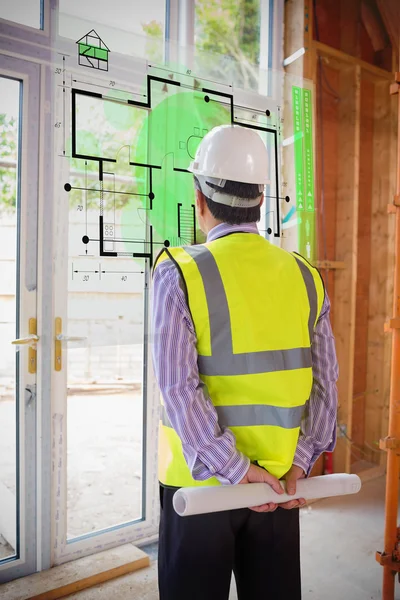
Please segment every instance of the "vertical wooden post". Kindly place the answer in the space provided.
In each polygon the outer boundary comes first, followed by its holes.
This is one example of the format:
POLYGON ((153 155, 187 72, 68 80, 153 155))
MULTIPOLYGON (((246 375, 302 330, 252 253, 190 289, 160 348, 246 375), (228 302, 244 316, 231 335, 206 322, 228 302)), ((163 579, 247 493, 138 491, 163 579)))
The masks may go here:
MULTIPOLYGON (((285 29, 284 52, 284 57, 287 58, 292 55, 306 45, 305 36, 305 14, 307 14, 305 8, 305 2, 312 4, 312 0, 288 0, 285 3, 285 29)), ((303 78, 304 64, 305 56, 302 57, 288 65, 285 69, 286 73, 303 78)))
POLYGON ((354 349, 354 378, 352 416, 352 439, 354 443, 352 451, 352 469, 358 472, 365 464, 363 448, 365 437, 365 397, 367 388, 368 338, 369 293, 371 278, 371 229, 373 184, 374 168, 373 170, 374 126, 374 83, 366 78, 362 72, 360 96, 360 172, 359 195, 358 228, 357 282, 355 338, 357 342, 354 349))
MULTIPOLYGON (((388 454, 387 465, 387 477, 385 511, 385 528, 384 555, 391 557, 397 549, 397 521, 399 490, 399 448, 397 447, 400 442, 400 328, 396 324, 393 328, 391 386, 389 416, 389 429, 388 440, 383 444, 386 448, 388 454)), ((397 93, 399 118, 398 133, 398 148, 397 187, 395 199, 396 215, 395 256, 394 291, 393 312, 393 319, 400 319, 400 93, 397 93)), ((383 586, 382 600, 393 600, 394 594, 395 572, 391 563, 384 565, 383 586)))
POLYGON ((304 46, 305 50, 303 70, 303 74, 304 78, 309 79, 315 82, 316 78, 316 57, 315 48, 313 42, 313 29, 314 21, 313 0, 305 0, 304 7, 304 46))
POLYGON ((357 272, 359 180, 360 138, 360 95, 361 73, 359 65, 347 67, 343 65, 340 76, 339 135, 339 147, 344 160, 339 162, 337 188, 336 260, 345 262, 346 266, 345 270, 338 270, 335 275, 334 303, 335 309, 334 330, 337 352, 340 368, 340 374, 338 383, 339 413, 338 419, 343 428, 339 433, 334 459, 335 471, 350 471, 351 461, 351 446, 347 437, 351 437, 354 364, 356 290, 357 272))
MULTIPOLYGON (((397 178, 397 163, 398 159, 397 152, 397 133, 399 117, 398 112, 398 99, 397 95, 390 95, 390 139, 389 156, 390 192, 388 196, 389 200, 394 197, 396 192, 397 178)), ((395 253, 395 246, 394 242, 395 238, 396 220, 393 215, 388 215, 388 260, 386 288, 386 310, 385 318, 392 313, 392 309, 394 293, 395 253)), ((387 333, 384 337, 384 382, 381 436, 385 437, 388 432, 390 397, 392 346, 392 337, 387 333)), ((386 468, 387 454, 384 452, 381 453, 381 466, 386 468)))
MULTIPOLYGON (((284 57, 288 58, 305 47, 305 53, 296 60, 285 67, 284 88, 284 113, 283 138, 290 138, 293 134, 293 101, 292 92, 293 86, 303 87, 303 82, 309 51, 308 46, 312 41, 310 10, 312 10, 312 0, 286 0, 285 5, 285 32, 284 57)), ((286 184, 285 193, 294 200, 292 205, 296 206, 296 195, 295 168, 293 146, 291 145, 282 148, 282 177, 286 184)), ((298 249, 298 227, 294 227, 282 231, 281 246, 290 251, 298 249)), ((283 202, 281 207, 283 215, 290 210, 292 203, 283 202)))
MULTIPOLYGON (((389 255, 391 248, 389 233, 389 227, 392 217, 387 214, 388 200, 394 192, 390 171, 393 133, 392 127, 391 104, 388 82, 383 81, 373 83, 373 144, 371 148, 372 167, 370 248, 369 253, 371 266, 369 284, 369 289, 368 339, 368 353, 365 404, 365 432, 361 443, 365 444, 365 451, 371 462, 380 462, 378 443, 382 433, 383 408, 389 394, 386 382, 390 381, 390 348, 385 348, 390 343, 382 325, 390 314, 393 292, 390 295, 390 303, 388 307, 388 283, 393 277, 393 265, 389 263, 389 255)), ((360 196, 360 211, 362 211, 363 196, 360 196)))

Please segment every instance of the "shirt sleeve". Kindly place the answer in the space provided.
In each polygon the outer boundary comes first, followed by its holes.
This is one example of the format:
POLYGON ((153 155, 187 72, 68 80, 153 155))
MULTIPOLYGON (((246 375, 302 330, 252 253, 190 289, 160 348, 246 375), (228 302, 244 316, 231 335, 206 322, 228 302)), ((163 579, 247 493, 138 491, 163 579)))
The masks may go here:
POLYGON ((318 457, 325 451, 333 452, 336 442, 337 394, 338 365, 336 355, 335 344, 330 321, 330 302, 326 293, 321 312, 314 331, 314 336, 312 344, 312 356, 313 386, 301 426, 301 431, 293 463, 302 468, 308 476, 318 457))
POLYGON ((153 285, 153 317, 152 340, 153 361, 156 378, 162 394, 166 413, 170 423, 181 440, 184 456, 194 479, 202 481, 214 476, 223 484, 237 484, 248 471, 250 460, 237 450, 235 437, 231 429, 219 427, 216 410, 208 395, 206 388, 200 379, 197 364, 197 355, 195 330, 182 286, 180 275, 172 261, 163 261, 155 271, 153 285))

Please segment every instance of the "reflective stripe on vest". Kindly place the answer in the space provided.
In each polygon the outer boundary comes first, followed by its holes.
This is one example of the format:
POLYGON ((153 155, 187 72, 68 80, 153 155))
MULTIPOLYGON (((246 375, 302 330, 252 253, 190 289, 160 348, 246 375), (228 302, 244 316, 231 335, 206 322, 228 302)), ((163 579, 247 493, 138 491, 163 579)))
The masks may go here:
POLYGON ((303 278, 307 291, 310 307, 309 321, 308 324, 309 329, 310 343, 312 342, 314 330, 314 325, 317 317, 318 309, 318 303, 317 292, 314 280, 310 270, 301 260, 294 256, 302 274, 303 278))
MULTIPOLYGON (((292 429, 298 427, 300 423, 304 409, 303 405, 289 408, 266 405, 236 405, 232 406, 215 406, 218 416, 218 422, 221 427, 260 426, 266 425, 273 426, 278 426, 287 429, 292 429)), ((166 412, 165 408, 162 404, 161 409, 161 420, 163 424, 168 427, 172 427, 166 412)))
MULTIPOLYGON (((212 356, 198 356, 199 372, 204 375, 224 376, 253 374, 307 368, 312 366, 311 352, 310 347, 247 353, 233 354, 232 337, 228 304, 221 276, 214 257, 207 247, 203 246, 185 247, 185 251, 193 258, 196 263, 203 281, 209 315, 212 356)), ((317 294, 314 281, 311 272, 300 260, 295 257, 305 283, 310 304, 309 326, 310 342, 312 338, 314 324, 317 314, 317 294)))

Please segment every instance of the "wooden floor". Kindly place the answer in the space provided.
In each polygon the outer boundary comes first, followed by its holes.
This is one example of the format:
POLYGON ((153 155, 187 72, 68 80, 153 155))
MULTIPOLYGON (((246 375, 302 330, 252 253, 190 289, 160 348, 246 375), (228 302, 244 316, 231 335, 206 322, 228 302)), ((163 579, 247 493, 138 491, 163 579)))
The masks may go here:
POLYGON ((69 562, 49 570, 22 578, 0 586, 0 600, 55 600, 69 596, 73 593, 95 586, 99 585, 116 577, 120 577, 150 566, 150 558, 145 552, 139 549, 132 544, 126 544, 121 546, 69 562))

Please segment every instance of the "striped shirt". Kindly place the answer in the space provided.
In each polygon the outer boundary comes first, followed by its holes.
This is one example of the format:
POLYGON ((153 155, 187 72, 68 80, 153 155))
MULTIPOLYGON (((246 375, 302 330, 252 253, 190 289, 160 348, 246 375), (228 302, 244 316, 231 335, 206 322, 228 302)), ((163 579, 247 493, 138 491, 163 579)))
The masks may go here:
MULTIPOLYGON (((249 466, 249 459, 236 448, 235 437, 231 429, 219 427, 217 412, 202 383, 198 372, 195 328, 186 302, 180 275, 173 262, 168 260, 159 264, 154 274, 153 287, 153 362, 156 376, 162 395, 168 420, 181 440, 184 455, 194 480, 203 481, 215 475, 222 484, 237 484, 245 475, 249 466)), ((326 294, 323 307, 315 328, 312 349, 313 387, 303 419, 294 462, 308 474, 321 453, 333 450, 336 442, 337 386, 338 369, 334 340, 329 317, 330 303, 326 294)), ((234 232, 259 233, 256 224, 229 225, 221 223, 209 232, 207 242, 234 232)))

